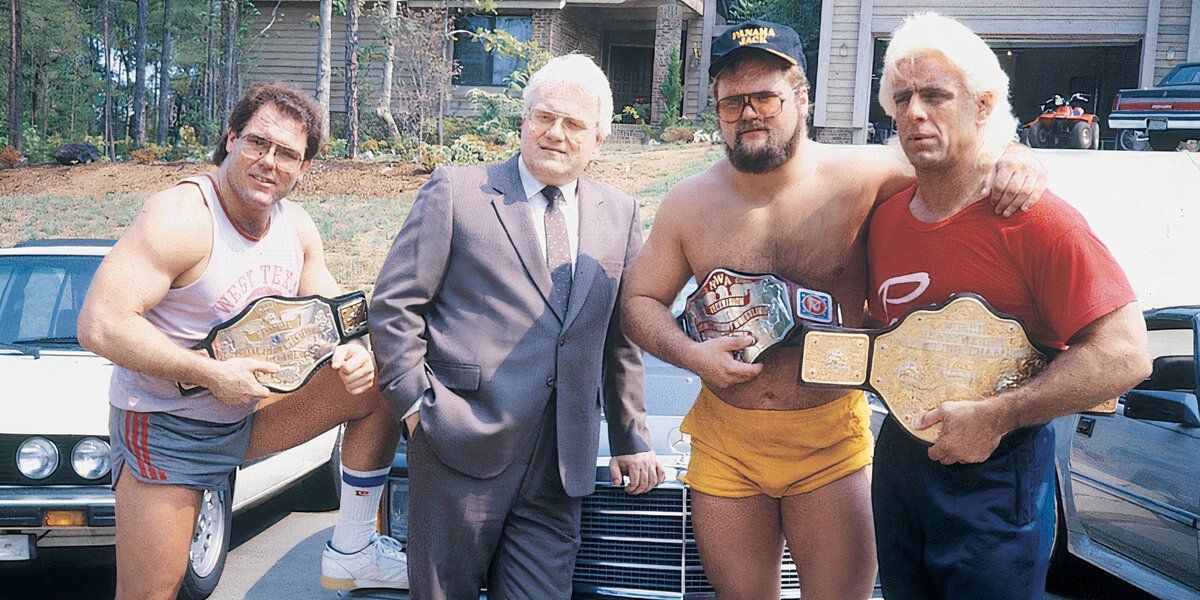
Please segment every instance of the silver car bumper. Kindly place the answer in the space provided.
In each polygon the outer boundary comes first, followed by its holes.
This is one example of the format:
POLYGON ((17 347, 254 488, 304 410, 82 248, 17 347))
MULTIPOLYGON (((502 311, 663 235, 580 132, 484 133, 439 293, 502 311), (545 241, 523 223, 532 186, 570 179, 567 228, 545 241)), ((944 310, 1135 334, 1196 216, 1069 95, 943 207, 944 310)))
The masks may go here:
POLYGON ((0 486, 0 534, 35 534, 38 547, 104 546, 115 544, 115 501, 113 493, 106 484, 86 486, 0 486), (46 526, 45 521, 47 511, 78 511, 82 517, 82 526, 46 526))

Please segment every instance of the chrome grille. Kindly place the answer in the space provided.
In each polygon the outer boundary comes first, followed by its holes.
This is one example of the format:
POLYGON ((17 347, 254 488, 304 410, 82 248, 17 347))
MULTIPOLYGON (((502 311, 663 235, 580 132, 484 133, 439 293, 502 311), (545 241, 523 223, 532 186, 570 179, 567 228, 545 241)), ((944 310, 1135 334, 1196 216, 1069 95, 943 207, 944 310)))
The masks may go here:
MULTIPOLYGON (((576 592, 601 595, 698 599, 716 597, 704 573, 691 526, 689 490, 685 485, 668 483, 640 496, 628 496, 621 488, 608 485, 598 485, 596 492, 583 500, 581 530, 582 542, 574 574, 574 584, 576 592)), ((785 550, 782 560, 782 597, 799 597, 799 584, 791 557, 785 550)))

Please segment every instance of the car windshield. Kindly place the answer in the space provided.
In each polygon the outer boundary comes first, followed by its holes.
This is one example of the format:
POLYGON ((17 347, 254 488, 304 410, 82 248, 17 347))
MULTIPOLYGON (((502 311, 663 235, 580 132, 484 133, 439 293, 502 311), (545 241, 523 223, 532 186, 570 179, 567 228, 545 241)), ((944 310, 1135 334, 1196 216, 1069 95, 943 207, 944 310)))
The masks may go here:
POLYGON ((10 351, 33 353, 38 349, 80 349, 76 330, 78 314, 91 281, 102 259, 98 256, 0 255, 0 354, 6 354, 10 351))
POLYGON ((1181 67, 1169 73, 1160 83, 1161 86, 1188 85, 1196 85, 1200 84, 1200 65, 1191 65, 1189 66, 1181 67))

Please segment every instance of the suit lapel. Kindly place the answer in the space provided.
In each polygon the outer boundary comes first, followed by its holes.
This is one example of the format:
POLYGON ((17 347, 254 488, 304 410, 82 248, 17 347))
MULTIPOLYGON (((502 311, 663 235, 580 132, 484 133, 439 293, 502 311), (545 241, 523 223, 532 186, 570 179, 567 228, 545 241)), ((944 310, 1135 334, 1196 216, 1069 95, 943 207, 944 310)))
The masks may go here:
MULTIPOLYGON (((531 211, 521 183, 517 163, 520 154, 494 169, 489 177, 489 184, 503 196, 492 199, 492 203, 499 219, 524 266, 542 296, 550 307, 549 298, 552 284, 545 258, 542 254, 533 225, 531 211)), ((561 323, 564 319, 564 315, 554 312, 561 323)))
POLYGON ((570 298, 564 323, 564 329, 568 327, 581 310, 591 285, 600 267, 599 261, 604 255, 603 243, 612 236, 605 236, 602 215, 604 200, 600 192, 588 179, 580 178, 577 188, 577 194, 579 201, 579 224, 578 247, 570 298))

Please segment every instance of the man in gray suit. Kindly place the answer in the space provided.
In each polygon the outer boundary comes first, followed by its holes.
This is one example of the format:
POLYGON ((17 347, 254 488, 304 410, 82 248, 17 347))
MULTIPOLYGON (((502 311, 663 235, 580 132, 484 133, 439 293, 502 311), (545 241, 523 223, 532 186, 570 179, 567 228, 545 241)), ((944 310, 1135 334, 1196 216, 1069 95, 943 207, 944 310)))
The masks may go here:
POLYGON ((533 76, 524 92, 520 154, 503 164, 437 169, 421 191, 382 268, 370 309, 370 324, 383 393, 395 403, 413 407, 406 416, 410 489, 408 555, 413 598, 470 598, 486 585, 490 598, 568 598, 578 545, 581 497, 594 491, 601 405, 606 413, 611 450, 610 479, 634 494, 647 491, 663 479, 644 424, 641 351, 622 334, 616 300, 626 270, 643 242, 636 203, 630 196, 580 175, 611 129, 612 94, 603 72, 586 56, 570 55, 554 59, 533 76))

